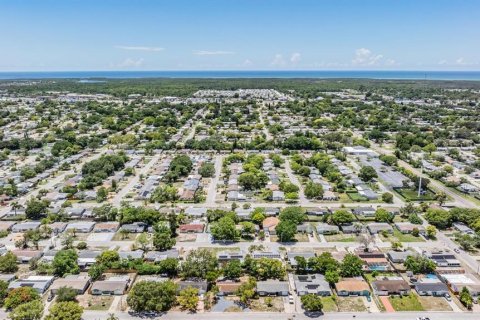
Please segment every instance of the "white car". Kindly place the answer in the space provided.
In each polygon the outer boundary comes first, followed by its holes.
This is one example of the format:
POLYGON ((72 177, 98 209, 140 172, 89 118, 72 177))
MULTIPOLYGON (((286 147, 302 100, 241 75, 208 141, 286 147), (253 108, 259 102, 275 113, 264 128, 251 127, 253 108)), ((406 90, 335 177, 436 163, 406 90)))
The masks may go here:
POLYGON ((292 295, 289 295, 288 299, 290 304, 294 304, 294 299, 292 295))

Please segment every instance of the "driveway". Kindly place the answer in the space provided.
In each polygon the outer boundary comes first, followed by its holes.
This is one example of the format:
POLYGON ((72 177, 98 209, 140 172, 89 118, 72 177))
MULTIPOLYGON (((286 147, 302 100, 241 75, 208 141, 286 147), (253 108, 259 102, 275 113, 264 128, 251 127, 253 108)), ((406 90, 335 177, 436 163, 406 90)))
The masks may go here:
POLYGON ((391 304, 388 298, 388 296, 380 296, 378 297, 381 302, 384 306, 386 310, 386 312, 395 312, 395 310, 391 304))

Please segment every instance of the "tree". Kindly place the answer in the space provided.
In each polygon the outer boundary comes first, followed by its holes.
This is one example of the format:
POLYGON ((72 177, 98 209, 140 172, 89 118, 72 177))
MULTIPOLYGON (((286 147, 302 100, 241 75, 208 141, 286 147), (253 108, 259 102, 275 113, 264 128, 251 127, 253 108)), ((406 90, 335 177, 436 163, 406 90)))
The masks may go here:
POLYGON ((353 254, 347 254, 342 261, 341 265, 340 266, 340 273, 342 277, 352 277, 361 276, 363 273, 363 261, 357 256, 353 254))
POLYGON ((31 199, 27 201, 27 206, 25 212, 26 218, 34 220, 38 220, 43 217, 46 213, 48 206, 48 202, 44 201, 37 200, 36 198, 29 198, 31 199))
POLYGON ((339 281, 340 277, 340 275, 338 271, 336 270, 327 270, 325 274, 325 279, 329 284, 333 286, 333 285, 339 281))
POLYGON ((321 312, 323 307, 321 297, 315 294, 306 294, 302 296, 301 297, 301 302, 305 311, 310 312, 321 312))
POLYGON ((212 177, 214 176, 215 172, 215 168, 213 163, 204 162, 200 167, 198 171, 198 172, 203 178, 212 177))
POLYGON ((96 263, 91 266, 90 267, 88 271, 88 275, 91 277, 92 281, 98 280, 102 276, 106 269, 105 265, 96 263))
POLYGON ((444 229, 450 226, 452 221, 452 217, 451 213, 445 210, 441 209, 435 209, 431 208, 429 209, 428 209, 425 215, 425 219, 431 224, 435 226, 440 229, 444 229))
POLYGON ((323 197, 324 191, 322 185, 318 183, 315 183, 311 181, 309 181, 305 187, 305 188, 304 192, 306 197, 312 199, 320 199, 323 197))
POLYGON ((196 311, 199 300, 198 293, 199 295, 199 290, 196 288, 190 287, 180 291, 180 292, 177 298, 177 301, 180 306, 183 310, 188 310, 192 312, 196 311))
POLYGON ((355 217, 352 213, 346 210, 342 209, 341 209, 334 212, 331 217, 332 222, 337 225, 342 225, 351 223, 354 221, 355 217))
POLYGON ((391 193, 387 192, 386 192, 382 194, 382 201, 386 202, 387 203, 393 203, 393 195, 391 193))
POLYGON ((20 305, 13 309, 9 316, 10 320, 41 320, 43 315, 44 307, 43 302, 39 300, 35 300, 20 305))
POLYGON ((236 227, 235 222, 231 217, 226 216, 221 218, 215 223, 213 225, 210 230, 212 235, 215 240, 223 240, 223 241, 227 240, 232 241, 238 239, 238 233, 236 227))
POLYGON ((280 261, 276 259, 264 258, 259 258, 261 259, 251 260, 251 264, 248 268, 250 274, 254 276, 258 279, 264 280, 269 279, 282 279, 285 275, 286 271, 283 265, 280 261))
POLYGON ((8 294, 8 283, 6 281, 0 280, 0 307, 3 306, 4 301, 8 294))
POLYGON ((7 310, 9 309, 13 309, 22 304, 32 301, 36 300, 40 300, 40 297, 36 290, 30 287, 22 287, 18 288, 15 288, 9 291, 8 295, 4 302, 4 306, 7 310))
POLYGON ((138 236, 136 240, 136 245, 143 251, 147 251, 149 243, 148 234, 145 232, 144 232, 138 236))
POLYGON ((17 271, 18 270, 17 259, 15 255, 10 251, 8 251, 5 255, 1 256, 0 257, 0 272, 3 273, 13 273, 17 271))
POLYGON ((266 217, 264 213, 264 209, 262 208, 255 208, 253 212, 251 213, 250 217, 252 222, 258 225, 260 225, 266 217))
POLYGON ((243 271, 242 268, 241 262, 238 260, 231 260, 224 266, 223 270, 223 274, 226 278, 231 279, 235 279, 239 278, 242 274, 243 271))
POLYGON ((372 166, 365 166, 360 169, 359 176, 360 179, 366 182, 368 182, 375 178, 379 177, 378 176, 375 170, 372 166))
POLYGON ((433 239, 436 237, 437 230, 434 226, 430 225, 426 227, 426 234, 428 238, 433 239))
POLYGON ((45 319, 48 320, 81 320, 83 312, 83 308, 77 303, 70 301, 66 302, 60 302, 56 303, 49 309, 49 313, 45 319))
POLYGON ((55 275, 62 276, 66 274, 78 274, 80 270, 77 262, 78 256, 75 250, 71 249, 61 250, 56 253, 52 262, 52 267, 53 265, 55 275))
POLYGON ((96 201, 100 203, 106 200, 108 195, 108 192, 106 188, 104 187, 99 187, 96 193, 96 201))
POLYGON ((275 230, 277 236, 281 243, 282 242, 291 242, 295 240, 295 236, 297 227, 295 223, 295 222, 288 220, 284 221, 280 221, 276 227, 275 230))
POLYGON ((240 300, 243 304, 248 306, 250 303, 251 299, 253 299, 256 295, 256 281, 254 278, 250 277, 247 282, 241 284, 237 291, 237 296, 239 296, 240 300))
POLYGON ((92 211, 93 214, 96 220, 101 221, 115 221, 117 218, 118 211, 116 207, 115 209, 111 204, 104 204, 104 205, 97 207, 95 207, 92 211))
POLYGON ((375 213, 375 221, 380 222, 384 222, 389 223, 393 221, 394 217, 394 215, 383 208, 378 208, 375 213))
POLYGON ((157 224, 154 229, 154 231, 152 243, 156 250, 163 251, 171 249, 176 243, 176 239, 172 237, 172 234, 170 228, 164 224, 157 224))
POLYGON ((196 250, 190 251, 181 266, 181 271, 182 277, 187 278, 197 278, 206 279, 207 273, 209 272, 216 271, 218 266, 218 261, 214 253, 207 249, 198 249, 196 250))
POLYGON ((59 302, 76 301, 77 291, 78 290, 71 288, 73 287, 60 287, 57 291, 56 295, 57 297, 56 301, 59 302))
POLYGON ((463 287, 460 293, 460 300, 464 306, 470 309, 473 307, 473 299, 468 288, 464 287, 463 287))
POLYGON ((295 256, 296 268, 296 272, 298 273, 302 273, 306 272, 308 265, 307 259, 305 257, 301 256, 295 256))
POLYGON ((337 270, 339 266, 339 264, 336 259, 335 260, 330 252, 324 252, 319 255, 318 256, 309 258, 308 263, 309 268, 314 272, 317 273, 326 274, 327 271, 337 270))
POLYGON ((111 313, 110 313, 107 318, 107 320, 119 320, 119 319, 115 314, 111 313))
POLYGON ((169 310, 175 302, 176 290, 176 286, 171 279, 163 282, 147 281, 141 281, 136 283, 129 292, 127 299, 127 303, 131 309, 137 312, 149 311, 160 312, 169 310))
POLYGON ((306 219, 306 215, 304 211, 301 207, 287 207, 282 210, 279 216, 280 220, 285 221, 291 221, 295 223, 297 225, 302 223, 306 219))
POLYGON ((415 274, 425 274, 432 273, 434 272, 436 268, 436 263, 431 260, 425 257, 419 256, 408 256, 405 261, 404 264, 407 270, 411 271, 415 274))
POLYGON ((441 206, 445 203, 445 202, 447 198, 447 196, 445 192, 441 191, 442 192, 438 192, 435 197, 440 207, 441 206))

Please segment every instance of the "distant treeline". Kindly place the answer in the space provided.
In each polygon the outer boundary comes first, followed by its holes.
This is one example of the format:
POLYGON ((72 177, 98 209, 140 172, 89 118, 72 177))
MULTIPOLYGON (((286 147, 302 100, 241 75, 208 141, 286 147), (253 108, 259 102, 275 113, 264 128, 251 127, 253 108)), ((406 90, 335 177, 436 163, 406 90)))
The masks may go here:
MULTIPOLYGON (((386 80, 364 79, 271 79, 263 78, 213 79, 206 79, 202 78, 192 79, 182 79, 151 78, 147 79, 104 79, 100 82, 81 83, 76 79, 67 79, 43 80, 31 85, 25 85, 24 81, 17 86, 12 84, 12 80, 0 81, 0 88, 6 89, 10 92, 25 93, 36 93, 41 94, 50 91, 66 91, 80 93, 98 93, 109 94, 120 97, 125 97, 131 94, 139 94, 145 96, 175 96, 184 97, 189 96, 196 91, 202 89, 233 90, 241 88, 267 88, 276 89, 283 92, 295 91, 296 95, 306 98, 314 98, 323 92, 344 89, 355 89, 366 92, 389 94, 400 94, 404 97, 411 98, 425 98, 442 93, 442 89, 480 89, 480 81, 451 81, 437 80, 433 81, 415 80, 386 80), (9 85, 2 87, 2 82, 9 85)), ((469 96, 471 93, 457 92, 458 96, 469 96)))

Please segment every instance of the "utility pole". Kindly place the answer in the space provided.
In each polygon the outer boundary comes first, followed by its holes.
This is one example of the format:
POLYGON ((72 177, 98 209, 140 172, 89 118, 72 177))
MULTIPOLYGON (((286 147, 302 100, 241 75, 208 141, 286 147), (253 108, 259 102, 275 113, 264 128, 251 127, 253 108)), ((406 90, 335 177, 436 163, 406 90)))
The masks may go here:
POLYGON ((422 158, 421 169, 421 173, 419 177, 419 181, 418 194, 418 198, 420 198, 421 194, 422 181, 423 169, 423 160, 422 158))

